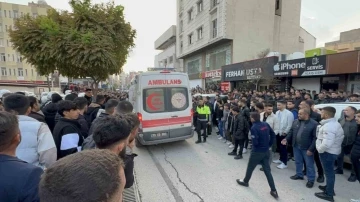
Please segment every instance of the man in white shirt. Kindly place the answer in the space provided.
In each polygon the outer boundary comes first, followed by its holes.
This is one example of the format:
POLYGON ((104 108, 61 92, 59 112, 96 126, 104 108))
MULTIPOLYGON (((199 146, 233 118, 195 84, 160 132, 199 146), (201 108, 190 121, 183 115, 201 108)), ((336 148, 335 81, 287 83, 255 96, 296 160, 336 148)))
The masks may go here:
POLYGON ((284 138, 285 139, 290 130, 294 120, 294 118, 293 113, 286 109, 286 102, 282 100, 277 102, 277 107, 278 111, 276 113, 276 117, 278 118, 279 124, 279 128, 278 132, 276 136, 277 142, 277 146, 279 149, 280 154, 280 158, 281 159, 272 161, 277 164, 279 164, 276 168, 283 169, 287 168, 288 155, 286 145, 282 145, 281 142, 284 138))
MULTIPOLYGON (((275 133, 276 134, 280 133, 279 132, 279 121, 275 114, 273 112, 273 105, 269 103, 264 105, 264 112, 261 112, 260 115, 260 121, 268 123, 275 133)), ((273 144, 272 148, 269 149, 272 150, 269 160, 270 166, 272 161, 273 157, 273 153, 272 152, 275 152, 276 147, 274 145, 276 144, 273 144)), ((260 168, 261 171, 263 171, 263 168, 260 168)), ((275 143, 275 140, 274 141, 275 143)))
POLYGON ((326 180, 326 186, 319 186, 319 189, 324 192, 315 193, 315 196, 324 200, 330 201, 334 201, 333 197, 335 194, 334 190, 335 180, 335 176, 334 165, 338 155, 341 153, 341 147, 344 137, 344 132, 342 127, 340 123, 334 117, 336 113, 336 109, 332 107, 323 107, 321 115, 322 121, 320 122, 321 126, 318 126, 317 133, 316 148, 319 153, 320 159, 324 169, 326 180))

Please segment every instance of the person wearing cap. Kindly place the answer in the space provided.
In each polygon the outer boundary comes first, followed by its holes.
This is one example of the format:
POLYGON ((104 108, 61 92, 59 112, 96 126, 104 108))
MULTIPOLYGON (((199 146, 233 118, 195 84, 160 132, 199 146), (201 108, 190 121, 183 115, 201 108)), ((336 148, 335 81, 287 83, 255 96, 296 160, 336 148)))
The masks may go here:
POLYGON ((206 142, 207 133, 207 129, 208 125, 211 125, 211 111, 209 106, 205 104, 203 100, 199 100, 198 106, 197 106, 196 110, 196 114, 198 118, 197 123, 196 131, 198 135, 198 139, 196 142, 196 144, 198 144, 202 142, 201 140, 201 136, 203 136, 203 142, 206 142), (202 130, 204 131, 202 135, 201 133, 201 129, 202 130))

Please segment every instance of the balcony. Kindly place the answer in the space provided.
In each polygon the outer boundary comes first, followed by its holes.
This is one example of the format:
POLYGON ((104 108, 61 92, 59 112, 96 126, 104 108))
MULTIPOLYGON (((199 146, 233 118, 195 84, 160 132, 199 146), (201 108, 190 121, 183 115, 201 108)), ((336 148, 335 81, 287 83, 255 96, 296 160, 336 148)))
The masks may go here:
POLYGON ((177 26, 173 25, 166 31, 156 40, 154 45, 156 50, 164 50, 168 48, 170 46, 176 42, 176 27, 177 26))

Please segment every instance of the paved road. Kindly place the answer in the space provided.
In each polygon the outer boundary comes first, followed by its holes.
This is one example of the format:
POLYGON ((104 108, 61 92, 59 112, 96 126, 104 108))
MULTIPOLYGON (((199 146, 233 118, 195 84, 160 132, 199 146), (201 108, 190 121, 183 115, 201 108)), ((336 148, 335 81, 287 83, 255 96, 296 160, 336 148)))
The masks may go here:
MULTIPOLYGON (((264 173, 256 169, 250 182, 249 188, 239 186, 235 180, 244 177, 249 157, 249 154, 245 154, 243 160, 236 160, 226 154, 231 151, 227 146, 212 135, 205 144, 195 145, 195 138, 185 141, 141 148, 134 151, 139 155, 135 161, 135 169, 140 197, 142 202, 195 202, 203 201, 208 202, 233 202, 237 201, 256 202, 266 202, 277 201, 269 195, 270 189, 266 180, 264 173)), ((305 187, 306 181, 293 181, 289 177, 295 174, 294 162, 290 161, 288 169, 284 170, 277 169, 275 164, 271 165, 272 171, 279 195, 279 201, 290 202, 306 201, 312 202, 321 201, 314 196, 314 193, 319 191, 317 182, 311 190, 305 187)), ((335 201, 341 202, 345 202, 352 198, 360 198, 360 184, 347 182, 348 172, 343 175, 336 176, 336 181, 335 190, 336 194, 335 201)))

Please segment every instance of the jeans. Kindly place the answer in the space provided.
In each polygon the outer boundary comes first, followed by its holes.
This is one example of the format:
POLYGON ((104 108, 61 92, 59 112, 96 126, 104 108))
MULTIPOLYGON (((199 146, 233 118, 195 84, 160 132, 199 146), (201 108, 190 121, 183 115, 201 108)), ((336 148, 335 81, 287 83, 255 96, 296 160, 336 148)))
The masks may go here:
POLYGON ((307 150, 301 149, 296 146, 292 148, 294 149, 293 150, 295 159, 296 169, 296 175, 300 177, 304 177, 303 172, 303 164, 304 160, 306 162, 307 174, 308 181, 313 182, 315 181, 315 176, 316 176, 315 172, 314 159, 314 155, 309 156, 305 153, 307 153, 307 150))
MULTIPOLYGON (((339 171, 343 171, 344 158, 345 154, 344 152, 344 148, 342 147, 341 153, 338 155, 337 160, 337 168, 339 171)), ((355 175, 354 166, 352 166, 351 175, 355 175)))
POLYGON ((203 136, 204 140, 206 140, 207 134, 206 135, 207 130, 208 122, 204 121, 197 121, 197 124, 196 131, 198 135, 198 140, 201 141, 201 136, 203 136), (201 129, 202 130, 204 131, 202 135, 201 133, 201 129))
POLYGON ((223 121, 219 121, 218 123, 219 135, 224 138, 226 138, 224 134, 224 130, 223 125, 224 127, 224 122, 223 121))
POLYGON ((239 155, 240 156, 242 156, 242 152, 244 147, 245 139, 238 139, 234 138, 234 144, 235 142, 233 152, 236 152, 237 153, 238 146, 240 146, 239 155))
POLYGON ((326 153, 321 153, 319 154, 322 165, 325 173, 326 181, 326 194, 329 196, 334 196, 335 175, 334 166, 337 155, 324 152, 326 153))
POLYGON ((282 145, 281 142, 282 140, 286 138, 286 136, 277 135, 276 137, 277 139, 277 145, 279 149, 280 154, 280 158, 279 160, 286 165, 287 165, 288 158, 287 147, 286 145, 282 145))
POLYGON ((351 160, 353 168, 354 171, 358 181, 360 182, 360 155, 351 154, 351 160))
POLYGON ((271 191, 276 191, 274 180, 272 175, 271 172, 270 164, 269 163, 270 151, 266 151, 268 152, 251 152, 250 158, 248 164, 245 179, 244 177, 244 182, 248 183, 249 182, 251 177, 254 170, 258 164, 261 164, 263 168, 269 185, 271 189, 271 191))

